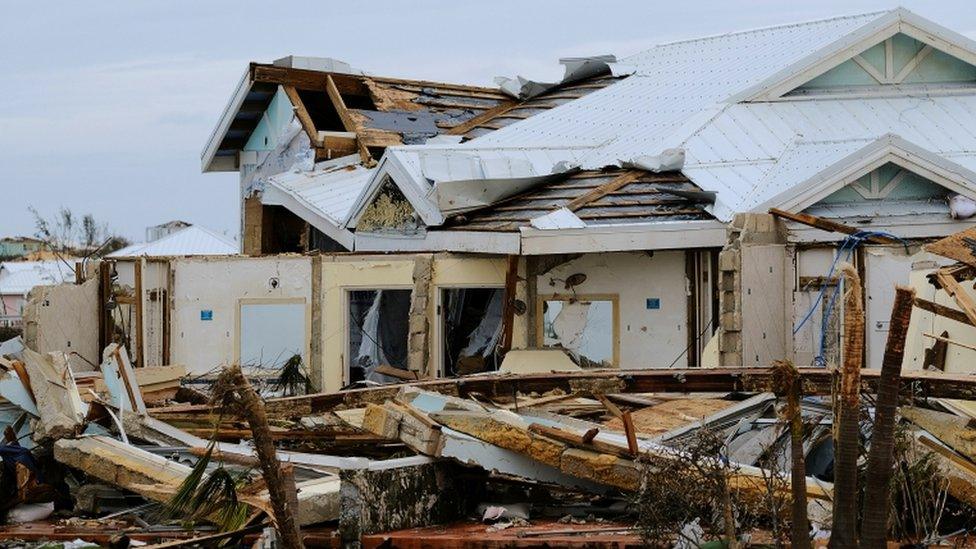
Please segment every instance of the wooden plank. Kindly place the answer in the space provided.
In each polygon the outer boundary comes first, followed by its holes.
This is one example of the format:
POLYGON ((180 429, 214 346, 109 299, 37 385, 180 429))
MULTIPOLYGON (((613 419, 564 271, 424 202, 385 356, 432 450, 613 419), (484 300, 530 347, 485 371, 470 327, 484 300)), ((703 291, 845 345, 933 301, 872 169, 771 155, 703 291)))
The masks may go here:
POLYGON ((955 301, 972 324, 976 324, 976 305, 971 298, 959 284, 954 277, 949 274, 944 270, 941 269, 936 272, 935 277, 938 283, 955 301))
POLYGON ((635 427, 631 413, 628 411, 622 414, 622 419, 629 450, 631 455, 636 457, 640 452, 637 441, 635 427))
POLYGON ((312 143, 313 147, 320 147, 322 144, 313 121, 304 104, 296 88, 290 85, 286 85, 282 88, 292 104, 296 116, 312 143))
POLYGON ((624 415, 620 408, 608 399, 603 393, 593 395, 596 399, 600 401, 603 406, 614 416, 622 419, 624 415))
MULTIPOLYGON (((786 219, 825 231, 832 232, 837 232, 852 235, 862 231, 860 229, 820 217, 802 213, 795 213, 789 212, 775 208, 770 208, 769 213, 777 217, 786 219)), ((865 238, 865 241, 877 244, 901 244, 898 240, 886 237, 876 235, 865 238)))
POLYGON ((326 91, 334 106, 346 131, 357 133, 357 146, 363 163, 368 165, 372 163, 372 158, 367 148, 360 135, 362 129, 355 121, 351 115, 331 74, 326 76, 326 91))
MULTIPOLYGON (((654 368, 657 363, 649 361, 646 368, 625 370, 614 369, 503 376, 483 374, 447 379, 437 379, 336 392, 268 399, 269 414, 279 417, 295 417, 328 411, 340 406, 355 408, 392 399, 405 386, 466 398, 474 392, 491 398, 510 397, 517 392, 542 394, 554 390, 584 394, 604 392, 612 385, 614 393, 668 393, 683 394, 691 392, 771 392, 775 390, 774 369, 764 367, 668 369, 654 368)), ((933 398, 976 399, 976 375, 923 371, 907 371, 901 377, 901 391, 915 391, 933 398)), ((798 370, 803 379, 804 395, 827 396, 832 394, 833 372, 822 368, 803 368, 798 370)), ((206 405, 179 405, 151 409, 152 415, 163 420, 175 414, 190 418, 196 414, 208 416, 214 409, 206 405)), ((879 374, 878 370, 866 369, 861 372, 862 391, 875 392, 879 374)))
POLYGON ((961 262, 968 266, 976 267, 976 226, 953 234, 935 242, 925 245, 924 248, 928 252, 961 262))
POLYGON ((511 347, 514 327, 516 292, 516 288, 518 280, 518 272, 519 256, 511 254, 508 258, 508 267, 506 272, 502 318, 503 324, 501 341, 499 345, 499 350, 503 353, 507 352, 511 347))
POLYGON ((564 206, 571 211, 575 211, 587 204, 601 198, 607 194, 618 190, 640 177, 640 173, 636 171, 632 171, 623 174, 572 200, 564 206))
POLYGON ((938 335, 927 332, 923 332, 922 335, 926 337, 934 339, 938 341, 976 351, 976 346, 975 346, 951 339, 945 336, 938 335))
POLYGON ((135 300, 134 304, 135 308, 136 356, 136 360, 137 366, 142 367, 145 365, 144 358, 144 323, 143 310, 144 306, 143 283, 142 276, 144 259, 138 259, 135 263, 134 267, 135 289, 135 300))
POLYGON ((488 122, 501 115, 518 106, 517 102, 509 102, 501 104, 470 119, 455 126, 446 132, 447 135, 462 135, 467 133, 476 127, 484 123, 488 122))
POLYGON ((916 297, 914 301, 914 306, 940 316, 962 323, 972 326, 976 326, 972 320, 963 312, 922 298, 916 297))

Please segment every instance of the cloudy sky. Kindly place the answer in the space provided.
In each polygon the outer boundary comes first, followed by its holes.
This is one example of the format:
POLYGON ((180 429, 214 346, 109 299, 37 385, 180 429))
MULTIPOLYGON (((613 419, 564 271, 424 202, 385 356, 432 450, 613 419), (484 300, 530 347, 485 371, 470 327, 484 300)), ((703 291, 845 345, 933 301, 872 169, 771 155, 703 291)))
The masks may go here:
MULTIPOLYGON (((559 78, 558 57, 611 53, 622 57, 662 42, 730 31, 891 8, 896 4, 870 0, 823 0, 815 2, 687 0, 683 2, 617 1, 395 1, 349 2, 147 1, 7 2, 0 23, 0 64, 5 84, 0 114, 0 236, 34 233, 31 204, 47 217, 64 205, 79 214, 90 213, 129 239, 141 240, 146 226, 178 218, 235 236, 238 228, 237 174, 200 174, 199 153, 248 61, 266 62, 289 54, 336 57, 373 74, 489 85, 493 76, 519 74, 538 79, 559 78)), ((907 8, 976 39, 976 10, 963 0, 903 3, 907 8)))

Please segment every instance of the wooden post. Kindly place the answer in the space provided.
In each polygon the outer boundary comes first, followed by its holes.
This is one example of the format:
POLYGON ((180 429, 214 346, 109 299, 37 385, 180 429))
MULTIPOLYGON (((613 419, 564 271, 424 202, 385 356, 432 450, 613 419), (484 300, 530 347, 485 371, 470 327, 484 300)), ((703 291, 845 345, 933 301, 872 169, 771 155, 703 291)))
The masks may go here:
POLYGON ((134 266, 135 278, 134 300, 131 306, 135 306, 135 352, 136 362, 138 367, 143 367, 145 364, 143 359, 144 357, 143 304, 143 271, 144 259, 141 258, 136 261, 134 266))
POLYGON ((841 268, 845 283, 843 322, 844 330, 844 344, 842 366, 839 373, 839 381, 834 396, 834 420, 835 424, 834 441, 834 478, 833 526, 829 547, 840 549, 857 547, 857 464, 860 442, 859 417, 860 370, 862 365, 864 334, 864 316, 860 276, 851 264, 844 264, 841 268))
POLYGON ((894 458, 894 432, 897 410, 901 371, 907 334, 915 295, 914 289, 898 286, 896 292, 882 365, 875 407, 875 417, 866 475, 861 543, 865 547, 884 547, 888 529, 889 488, 894 458))
POLYGON ((499 350, 503 354, 510 350, 513 337, 516 291, 518 276, 518 266, 519 256, 511 254, 508 258, 508 269, 506 273, 502 317, 503 327, 501 340, 499 344, 499 350))

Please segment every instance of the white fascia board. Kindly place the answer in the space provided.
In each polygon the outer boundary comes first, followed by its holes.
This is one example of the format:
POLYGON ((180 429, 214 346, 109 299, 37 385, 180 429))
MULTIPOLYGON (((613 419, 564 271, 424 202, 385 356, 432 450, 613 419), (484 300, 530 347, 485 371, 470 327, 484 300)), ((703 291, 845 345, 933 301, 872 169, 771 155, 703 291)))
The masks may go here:
POLYGON ((898 32, 902 13, 898 10, 893 10, 864 25, 841 38, 777 72, 760 83, 732 96, 727 102, 731 103, 773 100, 823 73, 853 56, 860 53, 869 46, 863 46, 867 41, 873 45, 898 32))
MULTIPOLYGON (((947 217, 934 220, 932 215, 906 215, 892 217, 881 220, 875 218, 870 224, 863 224, 864 217, 848 218, 832 218, 832 220, 867 231, 881 231, 890 233, 905 239, 941 238, 976 226, 976 219, 964 220, 954 220, 947 217)), ((836 243, 845 239, 848 235, 839 233, 820 230, 801 224, 787 221, 787 241, 791 243, 803 244, 812 243, 836 243)))
POLYGON ((373 175, 352 209, 352 213, 343 226, 347 228, 355 228, 365 209, 374 199, 381 187, 384 179, 388 176, 403 194, 420 216, 426 226, 438 226, 444 223, 444 219, 440 212, 425 195, 419 193, 420 185, 426 185, 425 181, 419 182, 415 181, 410 171, 406 169, 398 158, 394 150, 387 149, 377 166, 373 175))
POLYGON ((354 245, 354 234, 340 227, 338 222, 318 213, 289 193, 282 191, 272 184, 267 187, 261 197, 262 204, 269 205, 276 205, 284 207, 323 233, 351 251, 354 245))
POLYGON ((524 227, 520 229, 523 255, 539 255, 565 253, 579 253, 703 248, 722 247, 727 241, 727 225, 717 220, 698 220, 694 221, 677 221, 612 225, 597 225, 579 229, 545 230, 524 227))
POLYGON ((976 65, 976 41, 952 30, 920 16, 903 8, 898 9, 901 16, 900 31, 907 35, 968 63, 976 65))
POLYGON ((976 199, 976 173, 958 164, 922 148, 896 135, 888 134, 858 150, 803 182, 756 207, 753 211, 766 211, 773 207, 789 211, 802 211, 866 174, 888 163, 892 163, 943 186, 956 193, 976 199))
POLYGON ((229 102, 225 107, 201 154, 201 171, 205 173, 219 171, 237 171, 236 162, 231 165, 225 161, 215 160, 215 155, 220 144, 251 89, 250 71, 248 68, 244 73, 238 83, 234 93, 229 102))
POLYGON ((451 231, 428 231, 418 235, 397 235, 359 232, 355 234, 355 251, 360 252, 458 252, 515 255, 520 254, 520 239, 519 234, 511 232, 451 231))

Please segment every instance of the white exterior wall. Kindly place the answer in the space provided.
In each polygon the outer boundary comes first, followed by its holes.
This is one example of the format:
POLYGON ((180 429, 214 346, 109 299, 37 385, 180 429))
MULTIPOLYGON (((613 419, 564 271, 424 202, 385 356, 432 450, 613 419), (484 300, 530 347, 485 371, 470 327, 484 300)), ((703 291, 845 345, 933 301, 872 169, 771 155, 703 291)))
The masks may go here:
POLYGON ((238 357, 238 343, 237 328, 239 305, 242 299, 280 300, 287 299, 304 299, 309 313, 311 309, 311 258, 298 256, 272 256, 257 258, 188 258, 172 260, 173 280, 171 347, 171 363, 184 365, 190 375, 204 374, 219 366, 233 363, 238 357), (202 320, 201 311, 212 311, 212 320, 202 320), (277 286, 272 288, 272 278, 277 280, 277 286))
MULTIPOLYGON (((686 349, 688 344, 687 321, 689 283, 686 278, 685 251, 654 252, 653 256, 643 252, 587 254, 555 268, 537 277, 537 292, 540 299, 573 293, 564 288, 564 280, 574 273, 584 273, 587 280, 574 289, 579 296, 612 294, 618 296, 619 318, 619 368, 666 368, 686 349), (660 299, 660 309, 647 309, 647 298, 660 299)), ((687 357, 681 357, 674 367, 687 366, 687 357)))

